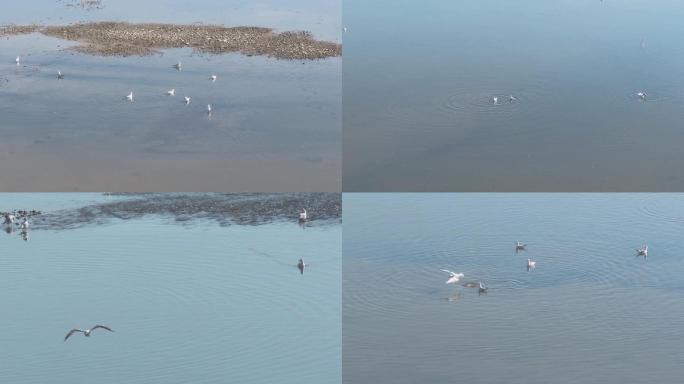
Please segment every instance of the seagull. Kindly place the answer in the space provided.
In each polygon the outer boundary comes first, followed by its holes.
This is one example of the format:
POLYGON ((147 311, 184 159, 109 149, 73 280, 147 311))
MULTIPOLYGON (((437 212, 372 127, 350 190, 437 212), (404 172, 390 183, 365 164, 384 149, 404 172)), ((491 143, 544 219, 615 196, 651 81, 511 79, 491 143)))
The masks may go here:
POLYGON ((27 218, 24 218, 24 219, 20 226, 20 229, 26 231, 24 230, 28 230, 29 226, 29 223, 27 218))
POLYGON ((64 341, 66 341, 70 336, 76 332, 80 332, 82 333, 87 337, 89 337, 94 330, 100 328, 110 331, 110 332, 114 332, 112 329, 106 326, 102 325, 97 325, 89 329, 83 330, 77 329, 73 329, 65 336, 64 341))
POLYGON ((178 61, 178 63, 173 65, 173 68, 177 69, 179 71, 183 70, 182 69, 182 65, 181 61, 178 61))
POLYGON ((493 104, 498 105, 498 97, 494 96, 492 100, 493 100, 493 104))
POLYGON ((512 102, 517 101, 517 98, 511 94, 510 96, 509 94, 509 102, 512 102))
POLYGON ((4 220, 4 224, 5 224, 9 225, 14 223, 16 218, 14 215, 7 213, 6 212, 4 220))
POLYGON ((208 104, 207 107, 207 113, 210 114, 212 113, 212 109, 211 104, 208 104))
POLYGON ((191 101, 191 97, 187 96, 184 97, 185 100, 185 104, 188 105, 189 105, 191 101))
POLYGON ((128 101, 133 102, 134 98, 134 95, 132 90, 126 97, 128 101))
POLYGON ((532 261, 531 259, 527 259, 527 266, 528 272, 530 269, 534 269, 536 266, 536 261, 532 261))
POLYGON ((18 55, 15 60, 17 66, 21 65, 20 64, 20 58, 18 55))
POLYGON ((215 82, 217 80, 217 76, 213 74, 210 76, 210 79, 213 81, 211 82, 215 82))
POLYGON ((636 95, 642 100, 645 100, 646 98, 646 93, 642 91, 639 92, 638 91, 636 95))
POLYGON ((528 245, 522 243, 518 241, 517 240, 515 247, 516 252, 522 250, 526 250, 526 246, 528 245))
POLYGON ((170 89, 172 90, 167 91, 167 95, 170 96, 175 96, 175 89, 170 89))
POLYGON ((298 262, 297 266, 300 271, 300 272, 302 275, 306 266, 307 268, 307 264, 306 264, 302 261, 304 260, 300 258, 298 262))
POLYGON ((306 210, 307 209, 303 209, 303 212, 299 213, 299 221, 306 221, 308 218, 308 214, 306 210))
POLYGON ((60 70, 58 70, 57 77, 57 78, 61 80, 62 79, 64 79, 64 76, 60 70))
POLYGON ((648 255, 648 246, 646 245, 641 248, 636 249, 637 255, 638 256, 642 256, 647 257, 648 255))
POLYGON ((478 284, 478 293, 479 295, 484 293, 486 294, 488 289, 482 281, 479 281, 478 284))
POLYGON ((451 275, 450 277, 446 282, 446 284, 452 284, 457 282, 465 275, 462 273, 455 273, 451 271, 445 269, 441 269, 441 271, 449 273, 451 275))
POLYGON ((345 25, 345 27, 343 27, 343 31, 345 34, 348 30, 348 29, 345 25))

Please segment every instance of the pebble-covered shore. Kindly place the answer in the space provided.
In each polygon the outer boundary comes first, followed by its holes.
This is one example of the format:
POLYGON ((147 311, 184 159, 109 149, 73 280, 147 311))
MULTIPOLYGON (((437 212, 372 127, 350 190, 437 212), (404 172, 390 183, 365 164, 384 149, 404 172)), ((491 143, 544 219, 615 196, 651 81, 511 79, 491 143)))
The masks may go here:
POLYGON ((310 32, 302 31, 275 33, 271 28, 253 27, 228 27, 217 25, 200 25, 158 24, 153 23, 137 24, 118 22, 90 22, 59 26, 17 25, 0 27, 0 36, 4 36, 39 32, 49 36, 82 43, 72 48, 79 52, 93 55, 116 56, 147 55, 156 53, 158 49, 189 47, 205 53, 221 53, 238 52, 248 55, 262 55, 285 59, 317 59, 341 56, 341 45, 333 42, 315 40, 310 32))

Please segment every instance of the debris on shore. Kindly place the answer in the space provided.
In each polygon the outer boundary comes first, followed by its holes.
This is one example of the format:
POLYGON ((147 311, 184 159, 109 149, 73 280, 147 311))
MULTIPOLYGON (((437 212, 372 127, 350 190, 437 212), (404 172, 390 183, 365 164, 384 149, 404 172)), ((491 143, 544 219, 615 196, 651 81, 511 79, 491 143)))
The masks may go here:
POLYGON ((71 48, 81 53, 106 56, 115 56, 148 55, 156 53, 158 49, 189 47, 201 52, 217 54, 233 52, 238 52, 248 55, 262 55, 284 59, 318 59, 341 56, 341 45, 334 42, 320 41, 315 39, 309 31, 292 31, 276 33, 271 28, 253 27, 228 27, 217 25, 209 25, 195 24, 191 25, 146 23, 139 24, 120 22, 88 22, 60 26, 16 25, 0 27, 0 36, 6 36, 38 32, 44 35, 82 43, 71 48))

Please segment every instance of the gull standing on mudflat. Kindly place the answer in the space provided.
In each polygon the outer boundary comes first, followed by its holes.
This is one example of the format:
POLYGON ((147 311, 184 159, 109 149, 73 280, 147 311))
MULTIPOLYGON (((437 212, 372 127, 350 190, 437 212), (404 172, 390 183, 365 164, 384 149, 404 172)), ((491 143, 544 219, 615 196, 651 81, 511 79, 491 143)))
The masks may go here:
POLYGON ((167 95, 170 96, 175 96, 175 89, 170 89, 172 90, 167 91, 167 95))
POLYGON ((73 329, 65 336, 64 341, 65 341, 75 333, 78 332, 82 333, 87 337, 89 337, 94 330, 100 328, 107 330, 111 332, 115 332, 112 329, 106 326, 102 325, 97 325, 89 329, 84 330, 78 329, 73 329))
POLYGON ((441 269, 441 271, 448 273, 451 275, 449 279, 446 282, 446 284, 452 284, 457 282, 465 275, 462 273, 456 273, 445 269, 441 269))

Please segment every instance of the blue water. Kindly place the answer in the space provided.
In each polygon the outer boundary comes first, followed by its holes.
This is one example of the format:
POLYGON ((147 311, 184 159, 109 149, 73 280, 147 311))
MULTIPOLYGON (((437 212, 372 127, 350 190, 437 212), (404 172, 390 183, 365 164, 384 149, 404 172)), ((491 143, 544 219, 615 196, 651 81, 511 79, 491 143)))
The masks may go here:
MULTIPOLYGON (((280 60, 259 56, 248 57, 240 54, 206 55, 187 49, 162 50, 160 55, 141 57, 100 57, 78 54, 69 49, 74 43, 35 34, 0 39, 0 133, 4 137, 0 149, 0 189, 4 191, 233 191, 338 191, 341 180, 341 57, 310 61, 280 60), (136 100, 129 104, 124 98, 133 90, 136 100), (184 71, 175 71, 171 66, 180 60, 184 71), (64 72, 65 80, 57 81, 57 70, 64 72), (176 97, 166 96, 166 90, 176 89, 176 97), (192 97, 191 105, 185 106, 183 96, 192 97), (207 104, 213 105, 211 118, 206 114, 207 104), (13 61, 18 54, 23 64, 17 67, 13 61), (219 77, 214 84, 208 79, 213 73, 219 77)), ((229 26, 252 25, 274 28, 278 31, 309 30, 319 39, 340 42, 340 2, 305 0, 283 4, 277 2, 254 4, 238 1, 103 1, 104 9, 87 11, 52 0, 29 0, 4 10, 0 16, 0 25, 15 23, 66 24, 71 22, 109 20, 136 22, 215 23, 229 26)))
POLYGON ((684 323, 684 282, 681 231, 684 220, 684 195, 674 194, 344 194, 343 285, 343 382, 348 383, 498 383, 641 383, 651 381, 678 382, 683 360, 681 327, 684 323), (445 284, 448 277, 440 268, 464 273, 463 283, 483 281, 490 289, 480 296, 477 289, 445 284), (636 257, 635 248, 648 244, 649 258, 636 257), (526 251, 514 252, 516 240, 529 244, 526 251), (528 257, 538 263, 534 270, 526 271, 528 257))
POLYGON ((375 1, 345 0, 343 18, 348 31, 344 36, 344 191, 495 191, 681 191, 684 187, 681 171, 682 159, 679 145, 684 138, 679 122, 684 118, 684 50, 678 40, 684 31, 682 2, 637 0, 487 1, 375 1), (640 91, 648 93, 644 103, 635 94, 640 91), (518 99, 511 104, 507 101, 510 94, 518 99), (494 95, 500 99, 498 106, 493 104, 494 95))
MULTIPOLYGON (((341 315, 340 311, 341 225, 332 221, 302 229, 295 221, 243 226, 239 225, 220 226, 215 220, 189 219, 180 223, 168 215, 151 213, 147 216, 126 220, 113 219, 68 230, 30 229, 29 241, 23 241, 16 231, 9 235, 0 232, 0 302, 4 303, 1 321, 0 381, 16 383, 183 383, 192 382, 215 383, 340 383, 341 362, 341 315), (89 327, 99 323, 110 326, 116 333, 97 330, 89 339, 77 334, 64 343, 66 332, 74 327, 89 327), (295 266, 299 257, 311 265, 302 276, 295 266)), ((2 195, 0 211, 30 205, 52 218, 79 208, 102 202, 140 198, 72 194, 44 195, 38 194, 2 195)))

